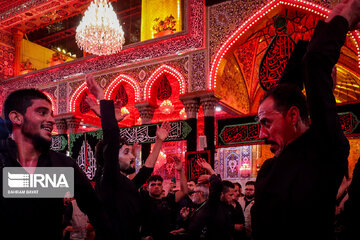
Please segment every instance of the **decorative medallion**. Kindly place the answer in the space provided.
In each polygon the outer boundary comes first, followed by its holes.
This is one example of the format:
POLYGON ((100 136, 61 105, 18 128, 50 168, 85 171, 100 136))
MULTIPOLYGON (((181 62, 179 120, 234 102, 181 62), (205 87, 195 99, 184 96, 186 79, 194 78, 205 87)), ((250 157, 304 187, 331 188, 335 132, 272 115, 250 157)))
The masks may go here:
POLYGON ((86 103, 85 99, 87 95, 88 95, 86 91, 85 91, 83 95, 82 99, 80 103, 80 112, 84 114, 90 111, 90 106, 86 103))
POLYGON ((122 103, 122 106, 126 106, 128 103, 128 96, 127 94, 124 86, 122 82, 120 85, 115 99, 120 99, 122 103))
POLYGON ((170 83, 167 78, 166 75, 167 74, 163 74, 162 78, 159 84, 159 86, 157 90, 157 99, 160 100, 164 100, 169 99, 172 93, 172 89, 170 83))

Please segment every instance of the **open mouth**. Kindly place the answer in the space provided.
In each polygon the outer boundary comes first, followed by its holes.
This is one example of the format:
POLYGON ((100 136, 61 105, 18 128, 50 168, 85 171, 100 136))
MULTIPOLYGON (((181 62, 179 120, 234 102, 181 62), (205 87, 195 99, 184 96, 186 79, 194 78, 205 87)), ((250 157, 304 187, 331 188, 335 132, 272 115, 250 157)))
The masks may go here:
POLYGON ((44 126, 41 128, 47 131, 47 132, 51 133, 53 129, 51 126, 44 126))

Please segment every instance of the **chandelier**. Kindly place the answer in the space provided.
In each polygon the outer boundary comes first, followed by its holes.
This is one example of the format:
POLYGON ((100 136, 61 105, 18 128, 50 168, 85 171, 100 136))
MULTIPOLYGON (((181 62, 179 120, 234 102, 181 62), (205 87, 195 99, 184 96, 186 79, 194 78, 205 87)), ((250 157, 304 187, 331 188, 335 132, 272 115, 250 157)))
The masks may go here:
POLYGON ((184 107, 179 113, 181 119, 186 120, 187 119, 187 115, 184 107))
POLYGON ((170 100, 165 100, 160 104, 160 108, 159 106, 161 112, 164 114, 171 114, 173 112, 174 108, 174 106, 170 100))
POLYGON ((125 115, 123 114, 129 114, 129 112, 127 108, 126 107, 122 107, 121 110, 121 114, 125 115))
POLYGON ((88 53, 99 55, 108 55, 116 53, 120 51, 125 41, 124 37, 124 33, 118 19, 116 14, 113 9, 112 5, 106 0, 94 0, 89 7, 85 12, 83 17, 79 25, 76 30, 76 41, 79 48, 88 53))

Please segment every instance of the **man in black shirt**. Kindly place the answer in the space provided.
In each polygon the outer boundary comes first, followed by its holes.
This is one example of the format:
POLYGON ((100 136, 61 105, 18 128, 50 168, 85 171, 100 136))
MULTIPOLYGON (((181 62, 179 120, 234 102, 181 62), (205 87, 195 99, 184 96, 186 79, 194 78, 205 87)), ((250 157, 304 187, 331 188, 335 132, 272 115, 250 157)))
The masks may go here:
POLYGON ((135 240, 140 238, 139 230, 142 219, 143 213, 140 194, 138 190, 146 181, 152 172, 163 142, 166 138, 170 130, 170 123, 164 123, 156 132, 156 141, 153 149, 142 167, 134 178, 130 180, 127 175, 135 172, 135 158, 133 148, 120 138, 119 128, 117 122, 127 116, 121 115, 121 105, 115 110, 113 100, 104 100, 104 91, 96 82, 92 75, 88 75, 85 79, 89 90, 100 102, 100 106, 89 98, 87 98, 87 102, 97 115, 101 116, 101 122, 103 133, 103 141, 98 144, 96 150, 96 157, 97 161, 100 166, 96 181, 96 190, 101 199, 110 218, 112 231, 112 239, 131 240, 135 240))
POLYGON ((148 192, 143 192, 143 202, 145 210, 145 215, 144 222, 142 226, 142 236, 146 238, 151 236, 154 240, 158 240, 169 239, 170 235, 170 231, 175 230, 176 221, 176 217, 177 203, 188 193, 186 178, 181 161, 178 157, 174 155, 173 157, 175 161, 175 169, 179 172, 180 178, 180 190, 175 192, 174 194, 169 193, 165 198, 161 198, 161 194, 163 181, 162 177, 158 175, 151 176, 148 180, 148 192))
MULTIPOLYGON (((74 173, 75 191, 74 196, 81 210, 87 214, 94 227, 103 229, 102 224, 105 224, 105 220, 101 206, 96 194, 86 176, 78 166, 74 160, 61 153, 55 152, 50 150, 51 138, 51 133, 55 123, 50 100, 41 91, 34 89, 23 89, 12 92, 6 99, 3 108, 4 114, 4 118, 7 122, 8 129, 11 134, 9 138, 0 140, 0 192, 3 193, 3 175, 2 167, 15 167, 22 168, 26 171, 35 171, 37 167, 68 167, 74 169, 74 173), (31 170, 27 167, 32 167, 31 170)), ((1 194, 0 201, 0 225, 1 229, 0 233, 2 239, 62 239, 62 232, 63 198, 4 198, 1 194)))
POLYGON ((270 150, 275 154, 274 158, 265 161, 258 174, 256 185, 253 233, 256 239, 331 239, 333 234, 333 225, 337 191, 345 172, 346 161, 349 151, 349 144, 342 131, 336 112, 336 103, 332 91, 333 87, 332 70, 340 55, 340 48, 345 42, 347 31, 356 27, 360 20, 360 0, 352 0, 338 4, 330 14, 325 22, 319 21, 302 61, 306 93, 306 99, 300 89, 290 83, 281 85, 269 91, 259 106, 258 115, 261 127, 260 136, 267 143, 271 145, 270 150), (307 104, 309 109, 311 125, 308 120, 307 104))
POLYGON ((233 235, 234 239, 244 239, 244 216, 243 211, 239 203, 234 199, 236 199, 235 192, 235 185, 231 182, 223 179, 222 184, 222 190, 220 198, 223 208, 227 213, 230 216, 231 222, 233 226, 233 235))

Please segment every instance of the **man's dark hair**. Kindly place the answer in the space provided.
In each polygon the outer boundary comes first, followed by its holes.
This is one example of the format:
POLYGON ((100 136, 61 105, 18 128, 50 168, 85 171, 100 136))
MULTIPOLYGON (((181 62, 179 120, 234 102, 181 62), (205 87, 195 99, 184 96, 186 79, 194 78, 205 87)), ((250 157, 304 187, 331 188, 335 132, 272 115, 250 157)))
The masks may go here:
POLYGON ((39 90, 32 88, 28 89, 22 89, 11 92, 7 97, 3 105, 4 118, 7 123, 7 127, 10 133, 11 131, 12 133, 12 125, 9 118, 9 113, 12 111, 16 111, 23 115, 26 113, 27 108, 31 106, 33 103, 32 99, 33 100, 40 99, 44 99, 45 100, 51 104, 51 102, 47 96, 42 92, 39 90))
POLYGON ((289 109, 293 106, 295 106, 299 109, 299 113, 302 121, 308 126, 308 111, 307 106, 306 99, 304 95, 301 91, 299 87, 294 84, 284 83, 286 84, 281 84, 265 93, 267 94, 260 100, 260 105, 266 99, 270 97, 274 100, 274 108, 285 115, 289 109))
POLYGON ((234 184, 235 187, 235 185, 239 187, 240 190, 242 187, 240 183, 236 182, 232 183, 234 184))
POLYGON ((158 181, 163 182, 163 178, 159 175, 153 175, 149 177, 147 181, 149 185, 150 182, 158 181))
POLYGON ((251 185, 255 186, 255 181, 250 181, 246 182, 245 186, 251 185))
MULTIPOLYGON (((103 167, 104 165, 104 158, 103 154, 104 148, 104 144, 103 140, 100 140, 95 147, 95 156, 96 162, 98 166, 103 167)), ((129 145, 125 138, 120 137, 119 142, 120 142, 119 149, 124 145, 129 145)))
MULTIPOLYGON (((104 144, 103 140, 100 140, 95 147, 95 151, 96 167, 96 171, 94 179, 96 181, 100 180, 103 173, 104 161, 103 150, 104 152, 104 144)), ((119 139, 120 144, 119 149, 124 145, 129 145, 127 141, 123 138, 120 137, 120 141, 119 139)))
POLYGON ((235 186, 232 182, 225 180, 223 180, 222 183, 222 193, 226 193, 229 192, 230 187, 231 188, 235 188, 235 186))

